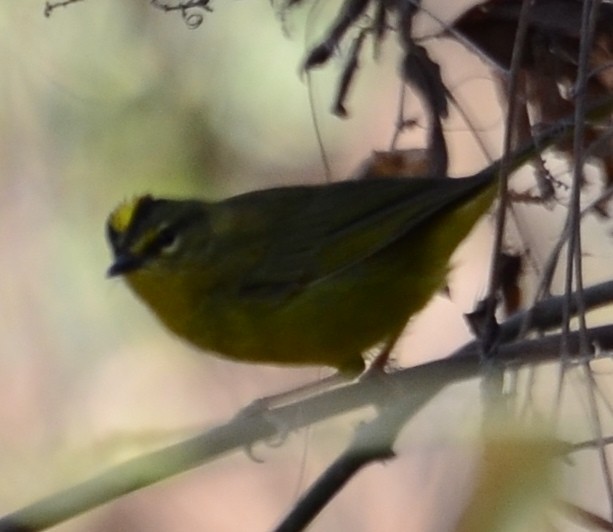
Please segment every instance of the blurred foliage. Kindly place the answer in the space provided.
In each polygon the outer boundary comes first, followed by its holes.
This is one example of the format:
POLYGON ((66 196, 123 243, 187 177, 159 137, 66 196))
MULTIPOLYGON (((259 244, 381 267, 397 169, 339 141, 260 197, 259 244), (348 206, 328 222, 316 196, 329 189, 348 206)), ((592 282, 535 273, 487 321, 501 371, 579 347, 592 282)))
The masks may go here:
MULTIPOLYGON (((0 512, 8 511, 152 445, 178 438, 187 427, 202 426, 228 416, 251 399, 308 379, 303 372, 236 366, 195 355, 164 332, 122 286, 103 278, 109 259, 102 231, 105 216, 121 199, 145 191, 163 195, 216 197, 276 184, 325 180, 312 123, 309 88, 327 152, 331 154, 333 179, 347 175, 370 149, 388 148, 398 113, 397 59, 403 51, 394 40, 381 41, 379 59, 359 72, 359 83, 351 86, 347 123, 328 117, 353 38, 333 42, 329 68, 299 75, 309 51, 326 38, 330 17, 344 2, 321 2, 313 9, 295 9, 282 20, 288 39, 268 2, 215 2, 214 13, 206 13, 198 32, 188 30, 181 16, 170 16, 143 1, 88 0, 57 10, 46 20, 41 0, 0 3, 0 242, 5 260, 0 261, 0 451, 0 512)), ((173 484, 153 489, 62 527, 90 531, 98 518, 100 530, 175 530, 177 515, 187 529, 207 527, 253 530, 256 522, 266 528, 279 516, 279 506, 291 505, 300 486, 298 458, 305 444, 301 436, 275 453, 273 466, 266 469, 240 456, 173 484)), ((449 434, 462 430, 478 418, 477 398, 468 392, 445 399, 412 427, 411 456, 400 457, 391 468, 371 468, 334 502, 338 512, 322 516, 319 529, 394 529, 410 504, 417 529, 453 519, 466 478, 449 479, 449 471, 466 468, 474 449, 437 449, 449 434), (356 500, 370 502, 358 513, 356 500)), ((429 58, 441 65, 445 83, 468 111, 486 148, 481 152, 464 122, 453 108, 444 128, 452 173, 469 173, 498 148, 503 122, 494 81, 479 59, 448 38, 440 38, 422 59, 435 71, 429 58)), ((486 274, 471 270, 472 282, 450 282, 454 301, 444 300, 430 317, 430 328, 421 337, 412 324, 409 357, 413 363, 425 352, 439 354, 466 332, 460 313, 471 308, 486 274), (446 334, 432 335, 444 322, 446 334)), ((516 448, 491 446, 492 468, 484 471, 483 486, 524 458, 542 462, 535 488, 548 480, 549 449, 521 443, 516 448)), ((333 457, 355 424, 352 420, 317 428, 308 450, 312 459, 333 457)), ((410 133, 426 144, 428 116, 409 98, 403 117, 411 120, 410 133)), ((593 276, 610 276, 609 260, 591 225, 587 236, 595 242, 584 263, 604 263, 593 276)), ((537 264, 558 234, 553 231, 531 247, 530 261, 537 264)), ((572 487, 587 499, 597 499, 597 488, 588 476, 572 487)), ((566 428, 571 434, 587 417, 576 400, 566 428)), ((423 16, 414 23, 426 36, 440 33, 442 26, 423 16)), ((484 245, 468 253, 478 261, 490 254, 484 245)), ((443 8, 449 18, 462 10, 460 2, 443 8)), ((522 229, 529 234, 536 224, 528 223, 522 229)), ((547 226, 539 211, 538 226, 547 226)), ((456 262, 465 267, 466 255, 456 262)))

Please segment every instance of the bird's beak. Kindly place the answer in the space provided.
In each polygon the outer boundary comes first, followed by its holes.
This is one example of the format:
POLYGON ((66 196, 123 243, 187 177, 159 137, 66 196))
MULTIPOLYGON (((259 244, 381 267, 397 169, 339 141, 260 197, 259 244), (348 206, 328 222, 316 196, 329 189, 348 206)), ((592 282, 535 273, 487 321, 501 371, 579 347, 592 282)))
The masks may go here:
POLYGON ((113 277, 125 274, 135 270, 142 265, 142 259, 131 254, 125 253, 126 254, 121 254, 115 257, 115 261, 109 268, 107 272, 107 277, 113 277))

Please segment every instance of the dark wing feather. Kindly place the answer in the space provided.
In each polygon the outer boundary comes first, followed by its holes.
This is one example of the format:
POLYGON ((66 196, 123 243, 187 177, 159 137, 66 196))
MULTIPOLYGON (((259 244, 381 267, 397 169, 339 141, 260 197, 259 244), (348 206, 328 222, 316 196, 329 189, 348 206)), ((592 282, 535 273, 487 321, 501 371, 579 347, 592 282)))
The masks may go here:
MULTIPOLYGON (((323 186, 282 188, 253 193, 261 195, 261 201, 266 196, 268 213, 276 222, 269 224, 270 240, 263 258, 245 278, 240 291, 244 296, 283 298, 309 285, 330 277, 378 253, 436 214, 445 211, 454 203, 460 203, 476 195, 492 181, 491 176, 480 175, 461 179, 436 179, 418 178, 396 179, 375 179, 367 181, 348 181, 323 186)), ((235 198, 248 204, 248 195, 235 198)))

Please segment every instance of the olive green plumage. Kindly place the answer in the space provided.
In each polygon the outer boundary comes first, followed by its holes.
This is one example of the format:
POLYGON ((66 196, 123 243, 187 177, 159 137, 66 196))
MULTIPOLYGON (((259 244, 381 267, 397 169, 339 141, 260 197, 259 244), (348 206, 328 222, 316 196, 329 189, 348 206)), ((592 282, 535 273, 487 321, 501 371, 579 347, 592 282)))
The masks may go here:
POLYGON ((494 196, 496 171, 492 168, 476 176, 460 179, 393 178, 341 182, 329 185, 282 187, 243 194, 218 202, 158 199, 146 195, 121 205, 110 215, 106 229, 115 258, 108 274, 123 275, 130 286, 169 329, 200 348, 240 361, 298 365, 313 364, 331 366, 348 373, 357 373, 363 368, 362 353, 378 343, 396 337, 412 315, 421 309, 444 283, 451 254, 491 203, 494 196))

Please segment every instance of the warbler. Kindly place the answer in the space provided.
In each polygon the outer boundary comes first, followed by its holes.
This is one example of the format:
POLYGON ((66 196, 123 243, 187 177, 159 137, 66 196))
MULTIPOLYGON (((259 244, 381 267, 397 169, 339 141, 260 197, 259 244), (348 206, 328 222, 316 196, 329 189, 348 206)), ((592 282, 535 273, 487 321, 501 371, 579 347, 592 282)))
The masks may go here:
POLYGON ((370 348, 397 337, 412 315, 419 311, 444 284, 451 255, 495 197, 496 170, 492 167, 469 178, 387 178, 340 182, 324 185, 279 187, 246 193, 215 202, 156 198, 148 194, 123 203, 109 215, 106 232, 115 259, 108 271, 109 276, 123 276, 128 284, 170 330, 200 348, 233 360, 284 365, 320 365, 333 367, 346 374, 355 375, 364 368, 362 354, 370 348))

